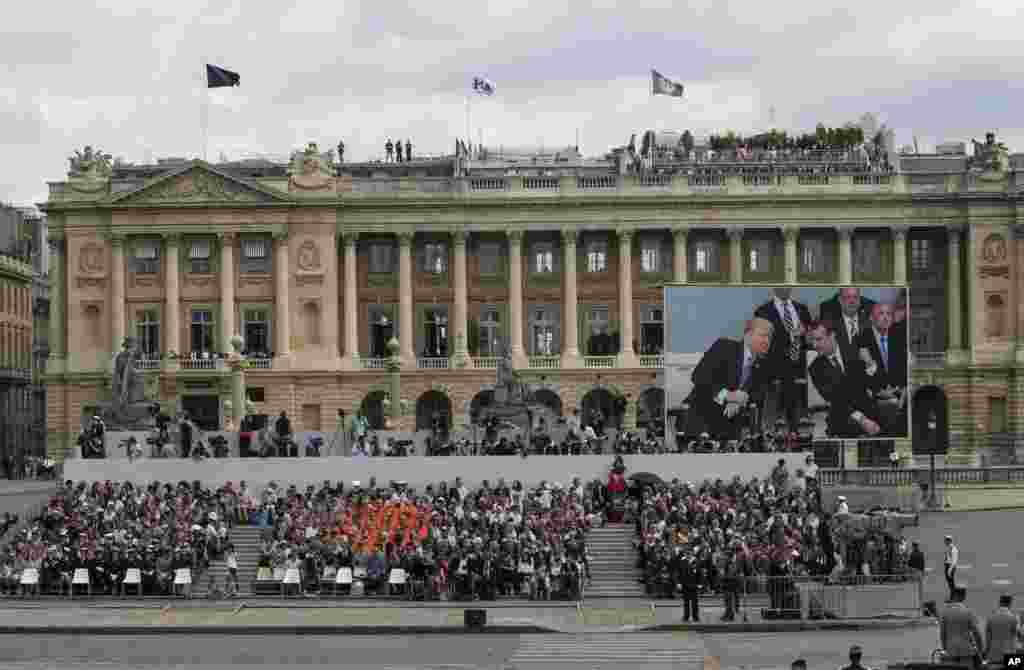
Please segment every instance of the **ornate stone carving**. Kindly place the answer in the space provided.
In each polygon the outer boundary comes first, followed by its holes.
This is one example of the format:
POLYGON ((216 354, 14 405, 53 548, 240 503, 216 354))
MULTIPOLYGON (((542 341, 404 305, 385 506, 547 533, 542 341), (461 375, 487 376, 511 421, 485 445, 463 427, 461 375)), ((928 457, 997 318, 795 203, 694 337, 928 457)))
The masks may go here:
POLYGON ((310 142, 304 150, 294 151, 288 171, 290 188, 315 191, 334 190, 335 180, 335 173, 333 161, 333 150, 324 153, 320 153, 316 143, 310 142))
POLYGON ((468 237, 468 233, 462 230, 457 230, 452 233, 453 245, 465 247, 468 237))
POLYGON ((244 184, 230 180, 200 168, 194 168, 189 171, 176 177, 160 182, 131 195, 122 202, 127 203, 180 202, 215 201, 240 202, 267 202, 274 198, 244 184))
POLYGON ((524 237, 524 231, 520 230, 516 230, 505 230, 506 234, 510 242, 518 244, 521 244, 524 237))
POLYGON ((799 238, 800 230, 799 226, 791 225, 782 226, 783 239, 787 242, 795 242, 799 238))
POLYGON ((1009 165, 1008 151, 1004 143, 996 141, 995 133, 989 132, 986 136, 986 140, 984 144, 972 139, 974 155, 970 161, 971 171, 975 173, 978 180, 983 181, 1001 181, 1007 178, 1009 165))
POLYGON ((321 269, 320 253, 317 244, 312 240, 306 240, 300 245, 297 255, 297 265, 300 270, 307 272, 315 272, 321 269))
POLYGON ((835 228, 837 237, 840 240, 846 241, 850 241, 853 237, 855 233, 855 228, 848 226, 838 226, 835 228))
POLYGON ((86 244, 80 249, 79 256, 79 268, 81 272, 86 275, 103 275, 105 268, 105 251, 103 247, 97 244, 91 242, 86 244))
POLYGON ((982 261, 987 264, 993 265, 1005 262, 1007 255, 1007 244, 1003 235, 994 233, 987 236, 982 243, 981 252, 982 261))
POLYGON ((397 235, 400 246, 407 247, 411 247, 413 243, 415 234, 411 232, 401 232, 396 234, 397 235))
POLYGON ((620 244, 624 243, 628 245, 632 243, 632 240, 635 234, 635 230, 631 228, 617 228, 616 233, 619 238, 620 244))
POLYGON ((909 230, 909 226, 901 225, 896 225, 891 228, 892 235, 894 240, 905 241, 909 230))
POLYGON ((578 238, 578 231, 574 229, 563 229, 561 232, 561 236, 564 247, 576 247, 578 238))
POLYGON ((109 179, 112 173, 111 166, 112 156, 93 149, 91 145, 86 145, 83 151, 75 151, 75 156, 69 157, 70 169, 67 176, 73 179, 89 181, 100 181, 109 179))
POLYGON ((726 234, 728 238, 732 241, 742 240, 744 233, 744 229, 741 227, 731 227, 726 230, 726 234))

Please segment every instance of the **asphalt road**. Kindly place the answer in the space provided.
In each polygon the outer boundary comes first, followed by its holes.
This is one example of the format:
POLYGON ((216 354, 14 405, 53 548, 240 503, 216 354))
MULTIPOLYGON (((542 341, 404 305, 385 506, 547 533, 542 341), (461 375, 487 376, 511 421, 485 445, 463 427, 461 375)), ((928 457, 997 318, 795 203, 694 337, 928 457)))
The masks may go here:
POLYGON ((578 670, 641 668, 703 668, 705 657, 717 657, 720 669, 786 670, 797 656, 805 658, 811 668, 840 667, 850 644, 862 644, 868 664, 883 668, 887 660, 926 659, 936 645, 934 628, 845 633, 727 634, 701 635, 692 633, 575 635, 497 635, 477 634, 409 636, 281 636, 151 635, 126 637, 16 636, 0 635, 0 667, 11 670, 84 669, 126 670, 137 668, 193 668, 197 670, 252 667, 364 668, 368 670, 429 670, 560 668, 578 670))

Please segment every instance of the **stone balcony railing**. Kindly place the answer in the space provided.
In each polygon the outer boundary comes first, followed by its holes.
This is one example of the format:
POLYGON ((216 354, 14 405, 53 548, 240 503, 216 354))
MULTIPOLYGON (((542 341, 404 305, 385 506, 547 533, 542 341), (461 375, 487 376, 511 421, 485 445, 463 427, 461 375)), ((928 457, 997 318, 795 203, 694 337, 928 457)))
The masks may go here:
POLYGON ((359 358, 360 367, 365 370, 381 370, 386 369, 387 359, 388 358, 378 357, 359 358))
POLYGON ((440 370, 449 369, 450 365, 450 359, 446 357, 426 357, 417 359, 417 368, 423 370, 440 370))
POLYGON ((616 356, 585 356, 583 359, 583 367, 586 369, 608 369, 616 367, 616 356))
POLYGON ((271 370, 273 367, 273 359, 268 357, 247 357, 247 361, 249 365, 250 369, 259 370, 271 370))
POLYGON ((556 356, 530 356, 528 360, 528 365, 530 369, 547 370, 556 370, 561 368, 561 360, 559 356, 555 355, 556 356))
POLYGON ((659 354, 660 355, 641 355, 639 358, 641 368, 664 368, 664 356, 659 354))
POLYGON ((473 369, 497 369, 500 358, 493 356, 485 356, 481 357, 473 357, 473 369))
POLYGON ((178 360, 180 369, 185 370, 214 370, 218 369, 218 359, 212 358, 182 358, 178 360))
POLYGON ((161 360, 158 358, 145 358, 137 361, 135 365, 136 369, 146 371, 155 370, 159 370, 161 366, 161 360))

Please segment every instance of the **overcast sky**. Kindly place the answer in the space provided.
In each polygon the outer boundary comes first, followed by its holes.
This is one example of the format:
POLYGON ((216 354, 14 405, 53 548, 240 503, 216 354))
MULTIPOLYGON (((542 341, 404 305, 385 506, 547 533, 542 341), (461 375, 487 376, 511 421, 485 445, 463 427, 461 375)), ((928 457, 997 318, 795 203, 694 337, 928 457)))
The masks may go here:
POLYGON ((240 72, 241 87, 209 91, 208 158, 284 155, 312 140, 326 149, 345 139, 347 160, 377 158, 387 137, 411 138, 416 152, 445 153, 466 130, 466 96, 473 75, 487 76, 497 85, 497 96, 471 100, 471 141, 508 146, 573 144, 577 130, 584 155, 600 155, 643 129, 747 132, 766 128, 774 106, 776 127, 809 131, 818 121, 837 126, 870 111, 897 131, 897 144, 910 143, 915 133, 923 149, 945 140, 968 140, 994 129, 1013 151, 1024 150, 1024 119, 1013 112, 1024 105, 1019 8, 1014 1, 952 2, 948 0, 753 2, 718 0, 590 0, 450 0, 432 3, 352 0, 253 2, 79 0, 75 2, 23 1, 0 24, 0 148, 0 201, 27 204, 46 199, 46 182, 63 179, 72 150, 89 144, 134 163, 167 156, 202 156, 201 111, 205 98, 204 61, 240 72), (649 68, 686 84, 685 99, 649 96, 649 68))

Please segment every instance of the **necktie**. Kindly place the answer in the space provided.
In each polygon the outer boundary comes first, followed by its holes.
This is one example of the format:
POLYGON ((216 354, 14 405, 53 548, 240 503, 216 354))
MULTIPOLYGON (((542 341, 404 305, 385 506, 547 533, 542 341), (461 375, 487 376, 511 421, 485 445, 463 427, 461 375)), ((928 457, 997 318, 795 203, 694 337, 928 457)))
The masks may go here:
POLYGON ((882 359, 883 365, 887 371, 888 368, 888 355, 887 336, 883 334, 880 338, 880 348, 882 359))
POLYGON ((847 319, 848 327, 848 333, 849 339, 851 343, 855 340, 859 332, 857 321, 855 317, 847 319))
POLYGON ((752 371, 752 360, 745 355, 744 355, 743 359, 740 383, 740 388, 742 389, 746 388, 749 383, 752 371))
POLYGON ((832 362, 841 372, 845 372, 844 368, 841 361, 837 355, 834 354, 830 357, 832 362))
POLYGON ((789 357, 791 361, 798 361, 801 346, 796 331, 797 327, 795 317, 793 316, 791 304, 787 301, 782 303, 784 319, 784 324, 790 336, 789 357))

